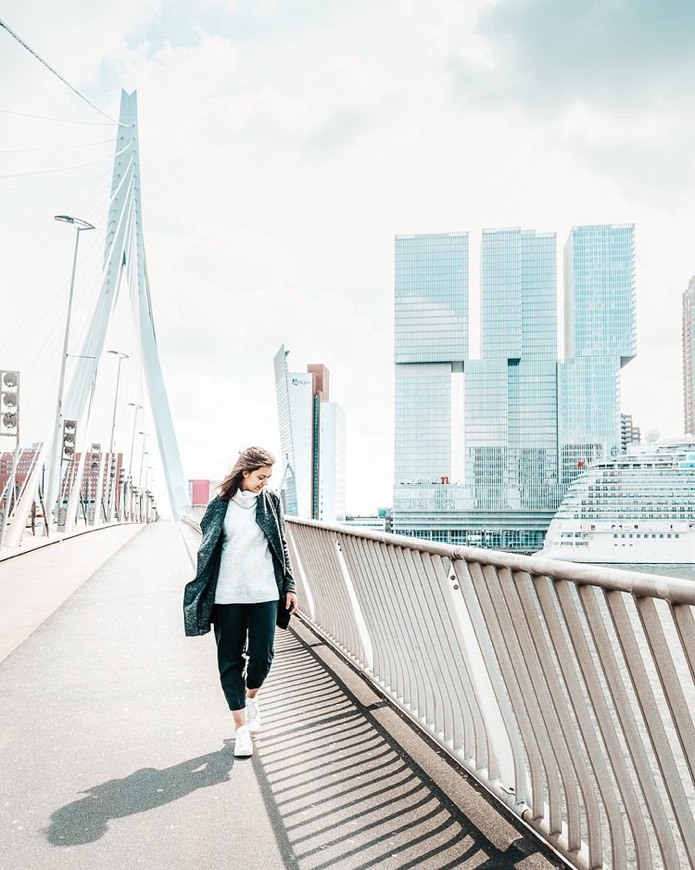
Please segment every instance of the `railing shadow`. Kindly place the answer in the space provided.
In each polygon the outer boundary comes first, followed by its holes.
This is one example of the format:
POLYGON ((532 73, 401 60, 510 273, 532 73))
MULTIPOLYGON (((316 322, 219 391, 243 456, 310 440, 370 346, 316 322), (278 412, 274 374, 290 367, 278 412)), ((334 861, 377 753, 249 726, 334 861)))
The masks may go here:
POLYGON ((506 852, 496 848, 447 795, 438 788, 376 719, 372 707, 364 706, 341 680, 332 674, 308 644, 292 633, 283 633, 278 639, 278 656, 263 695, 264 726, 253 763, 278 846, 289 870, 346 870, 350 868, 429 868, 435 870, 466 867, 489 868, 513 867, 529 858, 515 842, 506 852))

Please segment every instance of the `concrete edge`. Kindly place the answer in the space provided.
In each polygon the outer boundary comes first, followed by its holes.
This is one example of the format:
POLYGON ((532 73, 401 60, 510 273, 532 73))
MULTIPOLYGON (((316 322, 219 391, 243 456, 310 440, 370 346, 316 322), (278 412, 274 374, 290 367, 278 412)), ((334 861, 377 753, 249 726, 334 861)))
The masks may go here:
POLYGON ((26 554, 35 552, 45 547, 65 542, 81 536, 106 529, 130 526, 141 528, 146 524, 140 523, 109 523, 89 528, 81 529, 66 535, 58 533, 53 537, 36 536, 36 538, 29 538, 24 541, 24 545, 17 548, 4 548, 0 547, 0 563, 26 554))

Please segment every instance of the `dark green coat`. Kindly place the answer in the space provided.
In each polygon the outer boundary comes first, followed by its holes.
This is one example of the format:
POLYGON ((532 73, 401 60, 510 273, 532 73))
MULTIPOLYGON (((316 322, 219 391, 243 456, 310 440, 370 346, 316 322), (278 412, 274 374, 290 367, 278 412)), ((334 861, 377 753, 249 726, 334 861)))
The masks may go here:
MULTIPOLYGON (((202 539, 197 556, 197 572, 195 578, 185 586, 183 606, 185 631, 186 636, 203 635, 210 631, 212 614, 219 571, 223 537, 223 526, 228 502, 217 496, 209 503, 201 522, 202 539)), ((259 495, 256 508, 256 521, 268 539, 278 590, 279 601, 278 614, 278 625, 286 629, 290 616, 285 609, 285 593, 296 591, 285 538, 281 503, 276 493, 263 488, 259 495)))

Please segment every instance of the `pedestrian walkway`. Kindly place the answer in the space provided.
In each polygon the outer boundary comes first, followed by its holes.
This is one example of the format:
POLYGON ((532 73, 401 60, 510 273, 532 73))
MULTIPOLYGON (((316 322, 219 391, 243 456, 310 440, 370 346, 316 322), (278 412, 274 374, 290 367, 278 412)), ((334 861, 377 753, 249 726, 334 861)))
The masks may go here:
POLYGON ((295 868, 301 870, 376 868, 546 868, 560 866, 493 808, 468 779, 455 769, 298 619, 292 632, 279 632, 276 662, 262 694, 264 725, 253 759, 234 759, 229 715, 217 680, 213 637, 183 637, 180 592, 193 571, 178 525, 159 523, 146 526, 104 564, 0 664, 0 870, 97 870, 103 868, 169 870, 215 870, 295 868))
POLYGON ((141 525, 129 524, 111 526, 49 541, 43 538, 31 539, 26 550, 15 551, 4 548, 0 562, 0 662, 24 640, 103 564, 141 529, 141 525))

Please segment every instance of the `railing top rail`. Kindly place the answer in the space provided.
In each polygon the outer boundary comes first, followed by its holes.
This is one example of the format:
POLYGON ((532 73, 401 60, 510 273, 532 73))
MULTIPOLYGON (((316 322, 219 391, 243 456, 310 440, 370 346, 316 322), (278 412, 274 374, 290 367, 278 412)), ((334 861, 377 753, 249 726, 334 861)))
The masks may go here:
POLYGON ((538 556, 527 556, 506 552, 479 548, 454 546, 358 527, 297 518, 287 516, 286 521, 292 524, 311 526, 333 532, 372 540, 406 549, 416 550, 444 557, 546 576, 572 582, 578 585, 594 585, 608 590, 623 591, 638 597, 656 597, 673 603, 695 605, 695 581, 592 565, 562 561, 538 556))
POLYGON ((184 513, 180 518, 180 521, 188 525, 201 534, 202 531, 199 522, 195 519, 189 516, 184 513))

